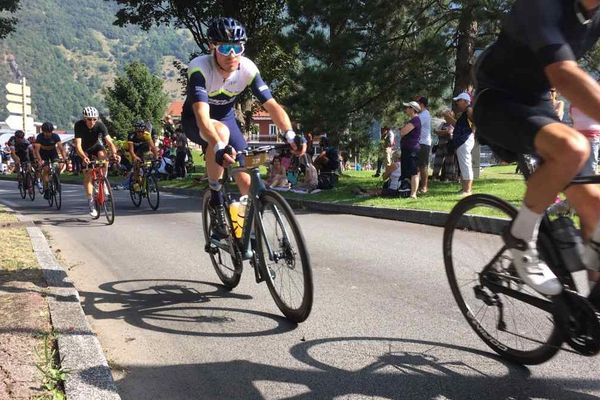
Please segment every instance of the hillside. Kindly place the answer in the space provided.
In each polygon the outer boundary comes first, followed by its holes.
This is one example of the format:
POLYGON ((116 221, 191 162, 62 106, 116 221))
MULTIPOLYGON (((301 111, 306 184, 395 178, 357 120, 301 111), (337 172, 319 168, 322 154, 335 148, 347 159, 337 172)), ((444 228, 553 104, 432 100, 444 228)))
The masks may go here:
MULTIPOLYGON (((165 90, 174 98, 180 91, 171 63, 175 59, 187 61, 190 53, 197 49, 187 32, 166 27, 154 28, 150 32, 145 32, 136 27, 121 28, 112 25, 117 7, 114 3, 100 0, 21 0, 22 6, 16 16, 19 20, 16 31, 0 43, 0 81, 3 87, 6 82, 16 82, 15 69, 10 67, 13 56, 20 72, 27 78, 32 90, 33 112, 37 121, 49 120, 62 128, 70 129, 74 120, 79 118, 82 107, 89 104, 94 105, 102 111, 106 111, 100 88, 112 84, 114 76, 130 61, 139 60, 148 66, 152 72, 165 78, 165 90)), ((5 96, 0 96, 0 120, 7 117, 5 96)))

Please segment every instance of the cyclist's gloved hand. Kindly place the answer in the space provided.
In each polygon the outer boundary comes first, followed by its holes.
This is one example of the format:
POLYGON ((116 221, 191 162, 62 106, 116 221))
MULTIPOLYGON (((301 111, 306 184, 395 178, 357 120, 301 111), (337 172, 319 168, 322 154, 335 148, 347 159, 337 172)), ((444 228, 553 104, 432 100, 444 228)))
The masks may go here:
POLYGON ((235 162, 235 151, 232 146, 228 145, 224 145, 224 143, 220 142, 215 145, 215 159, 218 164, 222 166, 227 166, 235 162))

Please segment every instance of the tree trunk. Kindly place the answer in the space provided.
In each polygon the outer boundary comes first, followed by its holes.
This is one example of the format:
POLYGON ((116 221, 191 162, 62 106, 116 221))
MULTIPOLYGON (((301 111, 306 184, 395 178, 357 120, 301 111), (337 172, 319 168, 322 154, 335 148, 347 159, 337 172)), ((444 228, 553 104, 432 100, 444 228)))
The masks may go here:
POLYGON ((457 33, 457 44, 455 72, 455 79, 453 91, 454 96, 465 91, 472 92, 473 86, 472 69, 474 62, 475 43, 478 25, 475 19, 475 8, 477 7, 475 2, 465 1, 463 7, 460 18, 457 33))

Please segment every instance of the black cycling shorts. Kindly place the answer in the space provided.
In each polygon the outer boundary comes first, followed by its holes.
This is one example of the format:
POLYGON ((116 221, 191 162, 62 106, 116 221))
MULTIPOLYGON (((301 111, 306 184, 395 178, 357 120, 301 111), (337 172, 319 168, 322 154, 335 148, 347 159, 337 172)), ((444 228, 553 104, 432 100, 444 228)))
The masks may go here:
POLYGON ((86 150, 85 149, 85 153, 89 156, 87 157, 97 157, 99 151, 104 151, 105 149, 105 147, 99 142, 97 142, 97 143, 86 150))
MULTIPOLYGON (((247 149, 247 143, 235 119, 231 118, 219 121, 228 127, 230 132, 229 143, 237 152, 247 149)), ((208 143, 200 136, 200 132, 197 126, 195 118, 193 117, 182 118, 182 126, 185 134, 189 140, 201 146, 204 154, 206 154, 206 150, 208 143)), ((245 166, 245 157, 239 153, 237 160, 241 166, 245 166)))
POLYGON ((514 161, 517 154, 530 154, 535 153, 534 139, 537 134, 544 126, 560 122, 549 97, 533 97, 529 98, 519 97, 503 91, 492 89, 483 89, 477 92, 474 107, 474 121, 480 143, 489 145, 499 156, 507 161, 514 161))
POLYGON ((40 156, 42 160, 46 163, 51 163, 59 159, 57 151, 53 151, 45 152, 41 150, 40 151, 40 156))

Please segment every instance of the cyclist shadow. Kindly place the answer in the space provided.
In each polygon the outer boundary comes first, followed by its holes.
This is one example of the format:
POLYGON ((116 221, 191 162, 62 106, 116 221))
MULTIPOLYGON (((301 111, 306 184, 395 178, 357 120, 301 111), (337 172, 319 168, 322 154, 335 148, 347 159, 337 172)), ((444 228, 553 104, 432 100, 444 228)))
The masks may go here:
MULTIPOLYGON (((593 391, 598 389, 599 381, 595 379, 561 378, 554 379, 532 378, 530 369, 508 363, 489 353, 459 346, 421 340, 371 337, 340 337, 303 342, 290 348, 291 357, 304 364, 301 368, 294 362, 294 369, 244 360, 150 367, 136 365, 124 366, 125 374, 117 383, 122 398, 140 398, 140 391, 151 393, 157 398, 184 399, 201 392, 204 398, 217 399, 243 398, 248 399, 278 398, 297 399, 371 398, 386 399, 528 399, 539 398, 569 400, 597 399, 596 396, 579 392, 584 390, 593 391), (153 378, 161 376, 160 382, 153 378)), ((273 359, 285 361, 285 355, 275 355, 273 359)))
MULTIPOLYGON (((277 315, 253 310, 229 307, 218 307, 209 305, 212 299, 250 300, 251 296, 231 292, 221 285, 207 282, 184 280, 159 280, 133 280, 105 283, 98 288, 102 291, 96 293, 80 291, 82 306, 86 314, 98 320, 106 319, 121 320, 139 328, 165 333, 193 336, 218 337, 248 337, 279 334, 295 329, 296 325, 277 315), (256 319, 257 316, 267 320, 266 328, 260 331, 244 331, 228 329, 228 326, 238 326, 234 323, 239 319, 256 319)), ((242 324, 245 328, 248 324, 242 324)))

